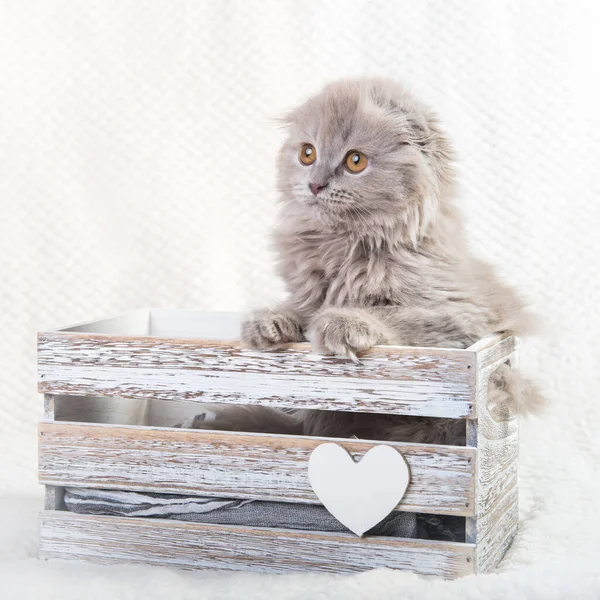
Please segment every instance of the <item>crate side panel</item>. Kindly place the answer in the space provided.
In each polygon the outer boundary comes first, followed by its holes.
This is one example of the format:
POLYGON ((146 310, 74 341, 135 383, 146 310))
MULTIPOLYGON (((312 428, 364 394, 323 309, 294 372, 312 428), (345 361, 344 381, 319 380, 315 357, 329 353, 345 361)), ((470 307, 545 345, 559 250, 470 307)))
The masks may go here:
POLYGON ((262 572, 315 571, 334 573, 353 573, 381 567, 413 571, 422 575, 452 578, 473 573, 473 546, 468 544, 383 538, 358 538, 351 535, 272 529, 198 524, 164 520, 77 515, 63 512, 44 512, 40 518, 40 557, 86 560, 104 564, 133 563, 193 569, 249 570, 262 572))
POLYGON ((518 527, 518 488, 517 484, 518 442, 516 423, 512 422, 490 426, 481 425, 485 417, 479 417, 478 459, 476 488, 477 498, 475 537, 477 548, 477 572, 490 572, 499 562, 510 545, 518 527))
POLYGON ((516 338, 511 337, 500 340, 497 344, 478 352, 477 411, 478 418, 475 426, 467 427, 476 439, 477 449, 476 478, 476 516, 471 528, 471 534, 467 538, 476 542, 476 572, 484 573, 493 570, 502 558, 512 542, 518 527, 518 420, 517 415, 490 410, 488 389, 489 377, 497 368, 508 361, 512 368, 518 368, 518 356, 519 344, 516 338))
POLYGON ((309 482, 307 466, 311 451, 324 441, 333 441, 341 445, 358 460, 377 443, 395 447, 404 457, 411 472, 411 481, 398 510, 459 515, 474 515, 474 477, 475 451, 469 448, 420 444, 376 442, 321 438, 190 430, 98 425, 83 425, 76 423, 41 423, 39 429, 39 480, 45 484, 134 490, 319 504, 309 482))
POLYGON ((135 311, 112 317, 81 323, 61 328, 59 332, 80 332, 106 334, 111 334, 117 336, 144 336, 150 334, 150 311, 147 309, 140 309, 135 311))
POLYGON ((151 309, 150 314, 150 324, 149 335, 165 338, 224 340, 239 340, 241 328, 245 313, 230 311, 207 311, 176 309, 151 309))
POLYGON ((475 354, 467 351, 385 347, 377 347, 358 363, 342 359, 312 355, 308 344, 295 345, 282 352, 260 352, 242 349, 236 344, 150 338, 120 338, 59 333, 38 335, 39 390, 45 394, 115 396, 245 404, 259 404, 270 406, 461 418, 474 415, 475 354))

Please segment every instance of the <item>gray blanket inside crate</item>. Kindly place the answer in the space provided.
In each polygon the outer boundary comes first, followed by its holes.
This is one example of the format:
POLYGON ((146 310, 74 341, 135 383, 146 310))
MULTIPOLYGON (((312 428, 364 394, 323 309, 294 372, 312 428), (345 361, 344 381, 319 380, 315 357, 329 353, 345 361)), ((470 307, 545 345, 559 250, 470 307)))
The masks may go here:
MULTIPOLYGON (((67 509, 76 513, 139 517, 152 517, 205 523, 272 527, 333 532, 346 532, 349 531, 323 507, 318 505, 298 504, 264 501, 232 500, 218 498, 196 497, 168 494, 76 488, 66 488, 64 500, 67 509)), ((414 513, 394 512, 369 531, 368 535, 417 538, 417 519, 414 513)))

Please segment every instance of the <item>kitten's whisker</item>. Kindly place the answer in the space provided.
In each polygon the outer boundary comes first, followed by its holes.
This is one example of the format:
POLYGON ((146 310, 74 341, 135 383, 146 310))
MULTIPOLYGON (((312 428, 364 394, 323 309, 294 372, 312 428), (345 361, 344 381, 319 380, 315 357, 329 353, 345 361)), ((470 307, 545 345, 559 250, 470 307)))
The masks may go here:
POLYGON ((368 224, 366 218, 363 217, 369 213, 364 208, 359 205, 349 206, 351 216, 353 214, 356 220, 357 220, 359 225, 365 228, 365 231, 368 230, 368 224), (360 210, 364 210, 363 215, 362 216, 360 210))

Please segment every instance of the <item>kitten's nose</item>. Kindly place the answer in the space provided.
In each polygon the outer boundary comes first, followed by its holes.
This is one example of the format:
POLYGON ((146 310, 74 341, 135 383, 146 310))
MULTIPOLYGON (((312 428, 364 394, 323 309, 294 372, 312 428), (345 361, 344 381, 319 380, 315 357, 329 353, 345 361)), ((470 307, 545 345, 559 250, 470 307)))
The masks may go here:
POLYGON ((327 183, 322 184, 318 183, 309 183, 309 187, 314 197, 315 196, 316 197, 318 193, 328 185, 327 183))

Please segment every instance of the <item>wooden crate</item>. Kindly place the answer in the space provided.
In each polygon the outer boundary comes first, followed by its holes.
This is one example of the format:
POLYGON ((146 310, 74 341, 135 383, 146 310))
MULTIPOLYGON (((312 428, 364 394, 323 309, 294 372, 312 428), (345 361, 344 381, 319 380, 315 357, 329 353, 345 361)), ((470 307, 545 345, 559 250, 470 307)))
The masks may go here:
MULTIPOLYGON (((481 341, 465 350, 378 346, 359 362, 313 355, 308 344, 295 344, 277 353, 243 350, 237 341, 240 314, 190 311, 142 310, 121 316, 38 334, 39 391, 45 395, 45 417, 39 428, 39 479, 46 487, 46 510, 41 513, 40 556, 47 558, 73 558, 105 563, 130 562, 181 567, 271 571, 310 570, 347 573, 385 566, 448 578, 491 571, 505 553, 517 530, 517 479, 518 427, 516 419, 496 420, 487 405, 488 376, 503 363, 517 366, 518 348, 516 338, 498 336, 481 341), (374 537, 268 528, 201 524, 168 520, 74 514, 65 510, 62 495, 65 486, 144 491, 319 504, 307 478, 308 456, 326 438, 194 430, 131 424, 127 416, 115 422, 108 418, 86 420, 86 407, 92 398, 108 404, 127 397, 139 411, 151 401, 253 404, 285 408, 303 408, 453 418, 465 421, 466 447, 396 442, 386 444, 397 448, 410 467, 410 484, 396 510, 465 517, 465 543, 374 537), (76 409, 66 416, 57 409, 67 396, 76 409)), ((380 442, 334 439, 357 459, 380 442)))

